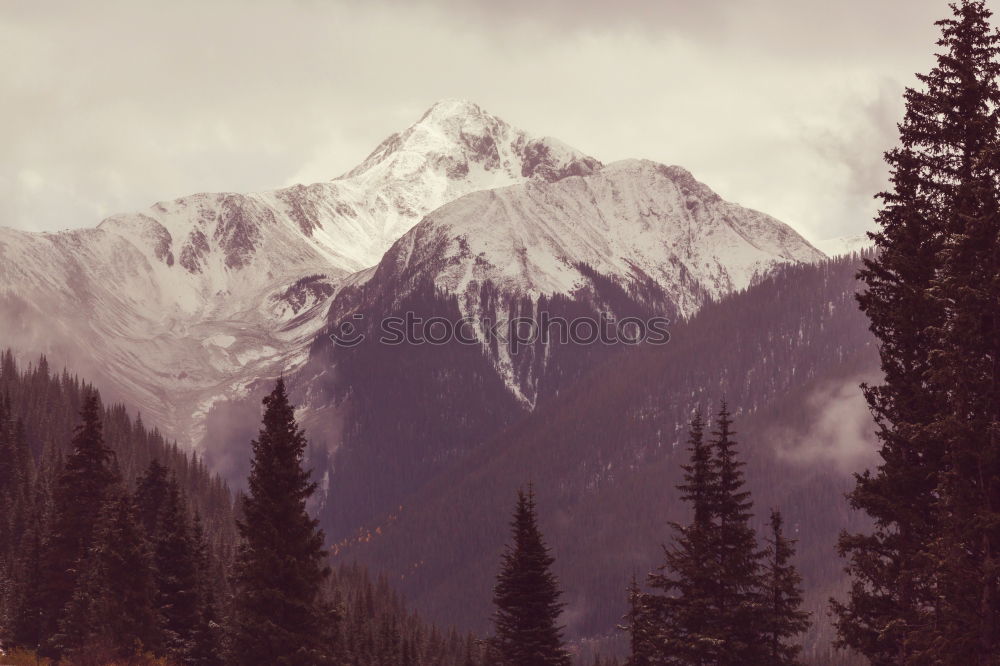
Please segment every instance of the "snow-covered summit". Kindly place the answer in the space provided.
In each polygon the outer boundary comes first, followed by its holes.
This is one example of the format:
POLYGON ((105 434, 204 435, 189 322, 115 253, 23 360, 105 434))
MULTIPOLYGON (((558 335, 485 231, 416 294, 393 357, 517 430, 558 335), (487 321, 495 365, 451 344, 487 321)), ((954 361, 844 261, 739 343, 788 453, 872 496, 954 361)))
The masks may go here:
MULTIPOLYGON (((463 315, 474 321, 503 321, 522 308, 526 298, 538 305, 542 296, 558 295, 584 300, 598 288, 594 273, 613 280, 630 293, 656 294, 656 304, 668 318, 692 316, 706 301, 745 288, 780 264, 820 262, 826 257, 790 227, 768 215, 729 203, 683 168, 630 158, 588 173, 550 182, 540 178, 505 187, 470 193, 432 212, 391 247, 375 270, 361 277, 367 284, 362 301, 351 297, 335 301, 330 318, 339 322, 367 303, 398 303, 412 289, 431 283, 438 291, 455 295, 463 315)), ((491 345, 485 337, 485 329, 479 329, 483 348, 512 393, 529 406, 535 404, 539 366, 520 367, 505 346, 491 345)))
POLYGON ((446 100, 434 105, 411 126, 387 139, 358 167, 333 180, 254 194, 202 193, 158 203, 143 212, 114 215, 96 227, 54 234, 35 234, 0 228, 0 332, 6 341, 31 353, 48 352, 54 363, 69 363, 102 381, 109 396, 130 401, 169 433, 189 442, 197 440, 204 415, 214 401, 240 392, 249 381, 297 368, 324 322, 329 301, 345 278, 377 263, 390 245, 432 210, 471 192, 542 178, 550 180, 572 173, 590 173, 601 163, 553 140, 532 137, 469 102, 446 100))
POLYGON ((436 103, 415 124, 383 141, 363 162, 335 182, 351 183, 351 187, 368 195, 362 205, 383 214, 381 237, 392 242, 410 228, 417 221, 412 213, 419 211, 421 202, 431 197, 441 205, 468 192, 497 188, 537 177, 549 180, 592 172, 601 166, 600 162, 554 139, 533 137, 468 101, 449 99, 436 103))
POLYGON ((387 252, 376 273, 380 283, 417 283, 415 277, 430 278, 443 290, 473 298, 486 280, 508 292, 532 295, 573 292, 585 279, 580 264, 622 281, 651 280, 662 288, 682 316, 694 313, 704 301, 748 286, 752 279, 782 263, 816 262, 824 256, 790 227, 767 215, 729 203, 680 167, 633 159, 613 163, 592 173, 551 182, 536 180, 503 188, 472 193, 434 211, 387 252))
POLYGON ((751 276, 778 262, 810 260, 814 251, 777 220, 727 204, 683 170, 634 160, 606 166, 557 140, 531 136, 467 101, 445 100, 434 105, 412 125, 384 140, 358 167, 333 180, 258 193, 203 193, 161 202, 144 211, 111 216, 96 228, 38 235, 0 227, 0 338, 27 354, 48 353, 54 365, 67 364, 96 379, 109 397, 127 401, 182 443, 198 444, 214 402, 243 394, 254 381, 297 369, 306 360, 310 345, 326 323, 329 306, 342 286, 404 271, 426 271, 444 287, 460 293, 483 279, 529 293, 572 290, 582 261, 605 273, 626 278, 643 272, 665 288, 682 313, 693 312, 704 297, 744 286, 751 276))

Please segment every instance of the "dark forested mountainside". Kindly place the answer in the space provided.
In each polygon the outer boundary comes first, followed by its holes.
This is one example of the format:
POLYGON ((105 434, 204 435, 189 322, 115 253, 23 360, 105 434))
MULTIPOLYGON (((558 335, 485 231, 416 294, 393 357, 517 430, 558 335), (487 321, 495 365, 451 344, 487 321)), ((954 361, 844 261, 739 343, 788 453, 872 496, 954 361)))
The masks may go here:
MULTIPOLYGON (((351 349, 333 349, 328 339, 320 338, 324 346, 314 354, 314 363, 331 363, 330 382, 323 387, 329 397, 324 400, 338 403, 344 415, 338 434, 342 437, 322 515, 324 528, 334 541, 388 514, 419 490, 427 479, 467 453, 474 445, 508 425, 524 411, 478 348, 453 342, 443 345, 387 345, 372 340, 351 349)), ((461 317, 455 299, 442 296, 431 287, 414 291, 391 311, 376 303, 365 322, 375 322, 369 335, 378 335, 376 312, 399 313, 414 311, 425 317, 439 316, 455 322, 461 317)))
POLYGON ((420 616, 408 609, 405 601, 386 577, 380 576, 373 580, 365 567, 355 564, 343 564, 335 568, 327 584, 328 596, 343 614, 337 633, 341 656, 338 666, 476 666, 489 663, 484 661, 483 645, 471 635, 454 631, 442 631, 422 620, 420 616))
MULTIPOLYGON (((655 566, 670 521, 684 519, 674 488, 679 478, 684 427, 692 408, 728 398, 748 462, 747 479, 760 511, 754 520, 760 529, 771 506, 783 511, 790 536, 800 541, 797 561, 806 589, 806 606, 819 621, 805 640, 806 658, 814 663, 833 663, 823 603, 842 586, 841 565, 832 554, 838 529, 855 526, 841 499, 861 447, 842 446, 863 441, 869 418, 855 399, 857 383, 874 372, 874 352, 853 300, 857 256, 814 266, 785 267, 747 290, 706 307, 693 319, 673 325, 669 345, 621 350, 602 348, 590 360, 564 349, 564 360, 547 360, 546 377, 565 373, 531 413, 515 400, 480 348, 467 346, 374 347, 339 359, 338 376, 327 388, 349 406, 342 471, 330 481, 325 511, 338 510, 362 530, 334 533, 336 559, 386 571, 391 584, 440 625, 483 632, 487 627, 492 580, 505 534, 504 517, 512 490, 534 478, 545 512, 538 517, 556 557, 555 570, 566 592, 565 621, 572 639, 610 634, 625 610, 627 577, 655 566)), ((33 460, 44 467, 45 451, 66 450, 85 388, 80 381, 39 368, 18 371, 11 356, 4 380, 23 418, 33 460)), ((146 429, 131 422, 123 407, 106 410, 108 441, 127 480, 133 480, 159 452, 166 461, 185 456, 154 433, 128 436, 146 429)), ((212 515, 199 485, 219 486, 229 518, 232 514, 225 485, 204 474, 202 462, 176 466, 185 488, 204 515, 212 515)), ((429 314, 455 315, 458 304, 432 291, 416 291, 401 306, 429 314)))
MULTIPOLYGON (((488 337, 485 346, 449 340, 442 344, 381 344, 380 321, 410 312, 427 321, 436 317, 457 323, 465 315, 456 296, 442 292, 429 282, 381 286, 377 275, 366 286, 343 290, 330 312, 358 325, 368 338, 355 348, 336 345, 324 334, 313 345, 309 365, 289 384, 308 387, 304 402, 322 407, 322 413, 306 419, 328 446, 313 448, 311 462, 316 469, 333 469, 321 516, 329 536, 344 539, 396 512, 430 480, 529 412, 532 406, 547 402, 569 387, 597 365, 613 357, 624 345, 559 343, 557 334, 549 345, 538 339, 522 345, 510 338, 508 326, 499 326, 499 335, 488 337), (324 451, 337 448, 335 460, 326 460, 324 451)), ((568 321, 583 317, 596 322, 602 313, 643 319, 676 312, 660 288, 650 280, 635 280, 625 285, 582 264, 578 267, 589 281, 573 295, 541 295, 537 300, 506 295, 489 281, 478 288, 476 309, 478 321, 509 322, 523 316, 538 321, 540 312, 568 321)), ((335 318, 327 334, 341 323, 335 318)))
MULTIPOLYGON (((66 371, 54 372, 44 357, 26 367, 20 367, 11 350, 4 350, 0 364, 0 399, 8 404, 7 414, 23 437, 29 454, 31 479, 51 477, 70 451, 72 436, 80 421, 80 412, 85 396, 97 392, 93 386, 66 371)), ((105 443, 114 453, 118 469, 126 483, 133 484, 155 458, 177 476, 178 482, 204 521, 206 530, 219 545, 231 545, 235 539, 232 502, 229 489, 224 481, 210 471, 199 456, 180 450, 175 443, 167 441, 154 426, 147 427, 140 416, 133 418, 123 405, 113 404, 101 408, 105 443)))
POLYGON ((149 650, 194 664, 216 664, 222 647, 216 636, 218 603, 226 594, 225 561, 231 556, 235 535, 231 496, 223 480, 209 473, 198 457, 183 452, 117 406, 103 407, 96 389, 66 372, 53 376, 45 358, 21 371, 10 349, 0 359, 0 460, 5 462, 0 478, 0 513, 3 517, 0 559, 0 645, 36 650, 47 657, 108 663, 115 657, 149 650))
MULTIPOLYGON (((0 646, 6 659, 35 661, 34 648, 51 655, 63 653, 66 663, 104 663, 128 650, 131 639, 142 638, 135 648, 168 658, 155 664, 217 664, 222 657, 231 603, 231 566, 237 538, 233 498, 224 482, 209 473, 201 459, 183 452, 119 406, 100 407, 100 395, 91 385, 67 372, 53 373, 44 358, 23 369, 9 350, 0 355, 0 646), (80 514, 93 528, 88 556, 71 562, 59 559, 66 530, 77 526, 57 517, 69 509, 80 514), (46 608, 56 591, 45 571, 50 567, 57 571, 81 570, 56 627, 45 627, 46 608), (93 433, 91 461, 71 466, 85 476, 69 484, 70 462, 93 433), (100 507, 84 506, 87 490, 95 480, 107 487, 100 507), (81 429, 81 414, 91 414, 89 425, 81 429), (120 644, 94 642, 102 636, 120 644)), ((470 635, 438 630, 409 609, 385 577, 372 581, 363 565, 336 566, 323 585, 323 595, 334 610, 328 636, 339 666, 407 665, 412 666, 479 666, 484 658, 482 644, 470 635)))
MULTIPOLYGON (((806 640, 806 658, 829 661, 829 627, 823 606, 827 597, 842 584, 842 572, 833 550, 838 531, 852 522, 842 498, 854 469, 862 463, 872 427, 856 386, 878 369, 868 331, 854 301, 859 257, 853 256, 814 266, 787 266, 741 293, 707 305, 696 317, 673 326, 669 345, 626 350, 465 456, 440 465, 441 471, 404 505, 337 547, 340 554, 393 573, 406 596, 437 620, 484 628, 491 578, 504 539, 503 509, 513 489, 530 479, 538 480, 538 501, 549 509, 540 519, 556 557, 556 571, 568 593, 565 620, 573 637, 609 633, 625 611, 625 585, 631 573, 651 570, 668 535, 667 522, 684 518, 674 487, 679 479, 684 433, 692 409, 728 399, 748 462, 747 480, 761 510, 754 520, 762 527, 772 506, 784 512, 790 536, 800 541, 798 561, 807 593, 807 607, 820 622, 806 640)), ((449 403, 442 401, 436 410, 420 415, 429 420, 449 403)))

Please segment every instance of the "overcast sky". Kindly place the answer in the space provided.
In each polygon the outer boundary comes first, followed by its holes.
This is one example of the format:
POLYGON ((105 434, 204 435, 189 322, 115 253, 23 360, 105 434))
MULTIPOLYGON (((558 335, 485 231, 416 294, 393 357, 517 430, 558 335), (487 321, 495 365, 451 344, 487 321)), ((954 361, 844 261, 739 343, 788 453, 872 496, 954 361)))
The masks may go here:
POLYGON ((143 209, 154 202, 200 191, 252 191, 333 178, 362 160, 386 136, 414 122, 437 98, 465 97, 530 133, 554 136, 604 161, 638 156, 684 167, 727 199, 776 215, 814 240, 861 232, 870 225, 874 194, 885 182, 880 153, 894 143, 902 89, 932 65, 937 30, 932 23, 949 12, 943 0, 598 0, 222 1, 49 2, 4 0, 0 10, 0 224, 39 231, 94 225, 111 213, 143 209))

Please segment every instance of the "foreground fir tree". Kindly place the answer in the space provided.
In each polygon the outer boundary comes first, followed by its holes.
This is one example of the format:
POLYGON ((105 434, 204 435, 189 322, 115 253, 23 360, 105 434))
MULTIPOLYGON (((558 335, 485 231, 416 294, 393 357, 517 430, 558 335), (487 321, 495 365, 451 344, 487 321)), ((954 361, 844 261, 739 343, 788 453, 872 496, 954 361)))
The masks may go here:
POLYGON ((31 470, 31 460, 22 422, 13 416, 10 396, 0 395, 0 565, 13 563, 13 550, 25 528, 24 518, 30 499, 32 477, 31 470))
MULTIPOLYGON (((968 173, 962 174, 957 205, 945 219, 946 228, 941 268, 931 294, 945 314, 937 347, 930 357, 930 382, 936 395, 947 395, 946 407, 929 428, 944 450, 938 493, 938 537, 930 544, 928 581, 939 594, 933 609, 938 621, 929 632, 922 633, 922 655, 943 663, 997 664, 1000 660, 1000 189, 1000 140, 997 135, 997 119, 1000 37, 986 24, 987 11, 980 16, 965 18, 987 34, 974 56, 975 73, 963 73, 973 82, 980 73, 990 81, 980 89, 992 136, 970 146, 975 157, 968 173)), ((957 93, 969 94, 963 85, 957 93)))
POLYGON ((876 422, 882 460, 877 469, 859 476, 850 502, 873 518, 873 532, 843 535, 839 546, 854 581, 847 601, 833 603, 841 644, 861 652, 874 664, 937 663, 993 664, 1000 647, 1000 585, 997 552, 1000 547, 1000 445, 997 440, 1000 334, 996 314, 1000 305, 997 194, 998 154, 998 37, 989 24, 991 13, 980 0, 966 0, 952 5, 953 16, 938 23, 942 30, 936 67, 919 78, 923 88, 906 90, 907 113, 900 127, 901 146, 885 155, 892 172, 892 190, 881 195, 880 231, 873 235, 878 252, 859 275, 867 287, 858 299, 878 340, 885 383, 864 389, 876 422))
POLYGON ((648 578, 654 593, 644 594, 633 588, 630 618, 632 643, 631 665, 640 666, 647 664, 743 666, 794 663, 779 660, 798 653, 786 641, 809 626, 800 610, 801 596, 797 594, 798 575, 789 561, 792 555, 790 543, 778 534, 778 544, 770 561, 763 561, 769 552, 760 549, 752 525, 752 503, 737 454, 730 416, 724 402, 717 416, 711 442, 705 442, 703 418, 697 413, 692 422, 688 444, 690 463, 684 466, 684 480, 678 487, 682 500, 691 504, 693 516, 689 525, 670 524, 676 535, 671 546, 665 549, 665 564, 648 578), (777 647, 772 639, 774 633, 780 634, 777 647))
MULTIPOLYGON (((42 579, 37 601, 39 618, 38 637, 49 637, 57 634, 64 609, 75 592, 79 572, 85 568, 84 560, 93 542, 94 529, 102 512, 109 490, 117 479, 112 469, 113 455, 104 443, 100 403, 96 394, 86 395, 81 412, 82 423, 77 429, 72 442, 72 451, 54 488, 54 506, 51 530, 44 542, 41 555, 42 579)), ((53 644, 45 647, 44 653, 59 655, 58 645, 53 644)))
POLYGON ((676 535, 672 544, 665 548, 665 563, 649 577, 649 585, 655 592, 645 596, 647 620, 652 625, 645 630, 655 644, 651 649, 644 640, 638 642, 645 653, 652 653, 654 664, 707 664, 720 663, 725 627, 717 621, 717 603, 721 573, 719 555, 719 534, 716 509, 719 495, 719 479, 710 444, 705 441, 703 418, 697 412, 691 423, 688 445, 691 460, 684 467, 683 483, 678 486, 681 500, 691 504, 693 516, 689 525, 670 524, 676 535))
POLYGON ((797 666, 802 663, 799 658, 802 649, 800 645, 788 642, 810 627, 809 613, 801 610, 802 601, 801 578, 791 561, 794 556, 794 542, 786 538, 783 531, 783 519, 780 512, 772 510, 770 518, 770 532, 764 565, 761 612, 764 655, 764 663, 776 666, 797 666))
POLYGON ((13 612, 8 639, 13 645, 36 649, 44 643, 46 597, 44 584, 46 580, 43 560, 46 550, 46 539, 50 531, 50 522, 53 509, 52 493, 55 482, 54 473, 61 472, 62 466, 49 459, 43 459, 41 465, 46 473, 35 473, 30 504, 25 508, 26 514, 25 531, 20 540, 16 566, 16 577, 17 585, 9 605, 13 612))
POLYGON ((494 637, 491 642, 497 666, 569 666, 571 659, 563 644, 562 630, 558 622, 563 605, 560 601, 561 593, 551 567, 554 562, 538 528, 535 502, 533 490, 529 487, 527 492, 519 490, 513 518, 511 523, 512 541, 504 554, 494 590, 494 637))
POLYGON ((185 505, 175 478, 170 478, 166 485, 166 494, 150 539, 153 557, 156 605, 161 614, 165 653, 169 656, 189 664, 196 649, 197 634, 201 628, 202 600, 199 594, 199 574, 196 548, 185 505))
POLYGON ((192 545, 197 577, 198 616, 192 639, 192 650, 188 657, 188 662, 194 666, 219 666, 223 663, 222 648, 224 640, 215 587, 216 563, 212 555, 200 515, 196 513, 192 522, 192 545))
POLYGON ((166 504, 169 491, 169 470, 158 460, 154 459, 143 474, 137 479, 135 496, 139 520, 146 534, 153 537, 157 532, 163 510, 166 504))
POLYGON ((43 642, 43 627, 44 611, 41 592, 44 576, 42 561, 44 544, 43 540, 47 530, 47 497, 43 494, 46 489, 43 484, 37 482, 32 505, 28 511, 26 532, 20 540, 15 569, 15 577, 17 584, 13 589, 9 604, 11 616, 9 620, 9 634, 6 638, 12 645, 25 646, 35 649, 43 642))
POLYGON ((731 418, 726 403, 722 402, 715 421, 716 430, 712 432, 713 464, 718 485, 713 505, 718 531, 717 550, 718 574, 715 590, 715 621, 722 629, 719 634, 721 638, 719 664, 770 664, 761 653, 761 573, 763 553, 758 549, 756 534, 750 523, 753 517, 750 492, 745 489, 744 462, 738 459, 731 418))
POLYGON ((60 622, 60 630, 52 639, 61 653, 86 655, 93 660, 96 654, 109 659, 126 659, 147 652, 160 651, 162 637, 159 617, 154 607, 156 590, 148 545, 139 523, 133 499, 122 490, 117 490, 106 504, 95 530, 93 541, 72 597, 60 622))
POLYGON ((294 411, 287 397, 284 381, 280 378, 272 393, 264 399, 265 413, 258 439, 252 443, 253 456, 248 492, 243 501, 243 517, 238 526, 242 540, 235 567, 233 617, 230 632, 230 662, 242 666, 265 665, 306 666, 329 663, 331 613, 321 597, 322 584, 329 574, 322 531, 306 511, 306 501, 317 488, 302 465, 306 440, 294 417, 294 411))
POLYGON ((18 548, 23 536, 30 528, 29 514, 31 501, 31 462, 22 421, 13 417, 10 397, 0 394, 0 641, 12 641, 11 627, 18 611, 19 599, 23 593, 23 575, 18 548))

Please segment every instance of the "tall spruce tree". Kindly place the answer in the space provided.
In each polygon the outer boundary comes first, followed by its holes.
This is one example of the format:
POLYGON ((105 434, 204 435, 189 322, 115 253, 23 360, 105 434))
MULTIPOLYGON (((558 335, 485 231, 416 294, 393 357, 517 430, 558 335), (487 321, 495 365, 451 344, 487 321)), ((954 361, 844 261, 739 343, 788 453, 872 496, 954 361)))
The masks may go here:
POLYGON ((693 516, 689 525, 670 524, 676 536, 670 546, 665 546, 665 563, 649 576, 649 587, 660 592, 646 595, 645 604, 656 646, 652 664, 719 664, 724 628, 717 620, 717 601, 720 576, 719 537, 716 515, 719 493, 719 479, 711 445, 704 438, 704 422, 700 413, 696 413, 691 423, 688 443, 689 463, 683 466, 684 473, 683 482, 678 487, 681 499, 691 505, 693 516))
POLYGON ((505 666, 570 666, 570 657, 563 644, 562 629, 558 622, 563 605, 560 600, 561 593, 551 567, 554 561, 538 528, 534 492, 529 485, 528 492, 519 489, 511 526, 512 541, 503 555, 501 568, 494 589, 494 634, 492 646, 498 664, 505 666))
POLYGON ((13 414, 10 395, 2 395, 0 399, 0 545, 0 562, 11 562, 14 549, 25 527, 23 520, 26 513, 25 509, 29 501, 32 477, 31 470, 31 460, 25 436, 23 422, 13 414))
POLYGON ((132 497, 120 488, 105 504, 73 595, 60 622, 60 630, 51 639, 61 653, 83 652, 124 659, 149 651, 158 651, 162 646, 160 620, 154 608, 155 587, 152 564, 147 542, 140 526, 132 497))
POLYGON ((931 289, 931 297, 944 313, 930 361, 929 384, 948 399, 929 429, 944 451, 937 495, 938 535, 929 548, 929 582, 939 594, 935 622, 930 631, 920 632, 924 658, 942 662, 986 664, 1000 663, 1000 189, 1000 127, 997 110, 1000 103, 1000 34, 988 24, 991 14, 982 3, 965 3, 954 20, 944 24, 944 37, 951 40, 960 59, 957 80, 950 80, 956 104, 964 110, 975 133, 964 137, 956 187, 956 205, 946 211, 940 269, 931 289))
POLYGON ((9 405, 9 398, 0 394, 0 641, 10 641, 9 630, 12 618, 16 613, 15 604, 17 584, 15 569, 17 548, 20 537, 18 522, 23 520, 23 512, 19 506, 22 491, 16 464, 16 451, 9 405))
POLYGON ((36 648, 43 643, 46 616, 44 604, 43 585, 45 572, 43 568, 44 540, 49 531, 49 523, 51 516, 51 485, 47 476, 39 474, 36 478, 32 491, 32 500, 28 510, 26 531, 21 540, 17 564, 17 579, 19 583, 13 603, 12 634, 11 638, 14 645, 36 648))
POLYGON ((789 640, 807 630, 810 625, 809 614, 801 609, 802 601, 801 578, 791 561, 794 555, 794 542, 785 537, 783 531, 783 519, 780 512, 772 509, 770 519, 770 532, 764 565, 762 593, 761 624, 764 653, 764 663, 776 666, 797 666, 801 664, 799 657, 802 650, 801 645, 789 643, 789 640))
POLYGON ((156 595, 156 605, 162 621, 165 654, 191 664, 205 630, 203 615, 208 612, 214 615, 214 610, 209 611, 203 606, 209 602, 201 579, 210 573, 199 571, 199 567, 208 565, 200 551, 202 544, 197 543, 189 517, 185 498, 176 479, 159 460, 154 459, 136 483, 136 503, 139 520, 150 544, 153 560, 156 595))
POLYGON ((937 63, 929 74, 918 76, 923 88, 906 90, 907 113, 899 127, 901 146, 885 155, 892 172, 891 191, 880 195, 884 205, 878 219, 881 229, 873 236, 878 252, 858 275, 867 287, 858 300, 878 340, 885 383, 864 389, 876 422, 882 460, 876 470, 860 475, 850 503, 873 517, 873 532, 842 535, 839 546, 853 578, 849 599, 833 604, 841 644, 858 650, 875 664, 989 662, 997 648, 997 533, 1000 484, 997 477, 997 329, 997 170, 998 38, 989 24, 991 13, 980 0, 965 0, 951 5, 953 16, 938 22, 942 32, 937 63))
MULTIPOLYGON (((44 543, 41 558, 42 578, 38 601, 40 616, 40 637, 48 637, 57 634, 64 608, 73 596, 79 572, 85 568, 84 559, 91 546, 95 527, 103 509, 109 490, 116 480, 112 467, 113 454, 104 444, 100 402, 96 394, 91 393, 85 397, 81 413, 82 423, 76 430, 72 442, 72 451, 54 489, 54 512, 50 533, 44 543)), ((58 647, 54 644, 44 647, 44 653, 59 655, 58 647)))
POLYGON ((764 645, 765 632, 764 607, 766 584, 762 561, 766 553, 758 547, 755 530, 751 526, 752 499, 745 487, 742 461, 738 458, 730 414, 724 401, 717 415, 711 441, 705 441, 703 421, 699 413, 692 420, 688 446, 691 461, 685 466, 683 482, 678 487, 683 501, 690 503, 693 515, 689 525, 670 524, 676 535, 672 544, 665 548, 665 564, 649 576, 650 587, 659 592, 644 595, 643 604, 653 626, 646 631, 652 634, 655 648, 651 657, 633 654, 642 663, 664 664, 741 665, 771 664, 764 645))
POLYGON ((167 481, 167 489, 154 531, 150 536, 153 560, 154 579, 156 590, 155 600, 162 622, 166 654, 188 664, 195 651, 197 634, 199 630, 202 600, 199 596, 199 577, 197 555, 185 504, 175 477, 167 481))
POLYGON ((718 484, 713 507, 718 526, 717 559, 719 567, 715 591, 715 619, 724 629, 725 638, 720 645, 719 664, 739 664, 768 663, 762 660, 759 625, 762 551, 758 548, 756 534, 751 524, 753 503, 749 491, 745 489, 744 462, 738 458, 731 417, 724 400, 715 419, 715 429, 712 433, 713 464, 718 484))
POLYGON ((152 538, 157 532, 163 511, 166 505, 169 492, 169 471, 158 459, 154 459, 150 463, 145 472, 137 479, 135 495, 139 520, 146 534, 152 538))
POLYGON ((222 650, 223 640, 214 578, 216 565, 207 538, 200 515, 196 512, 192 523, 192 544, 197 576, 198 616, 192 639, 192 648, 187 661, 194 666, 218 666, 223 663, 222 650))
POLYGON ((241 541, 235 569, 233 615, 230 631, 230 661, 241 666, 264 665, 303 666, 329 663, 331 611, 321 597, 322 584, 329 574, 322 531, 306 511, 306 503, 317 487, 310 480, 310 472, 301 467, 307 440, 296 422, 283 379, 279 379, 272 393, 264 399, 265 412, 258 439, 251 444, 253 453, 248 493, 243 500, 243 518, 238 524, 241 541))

